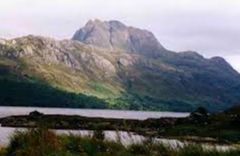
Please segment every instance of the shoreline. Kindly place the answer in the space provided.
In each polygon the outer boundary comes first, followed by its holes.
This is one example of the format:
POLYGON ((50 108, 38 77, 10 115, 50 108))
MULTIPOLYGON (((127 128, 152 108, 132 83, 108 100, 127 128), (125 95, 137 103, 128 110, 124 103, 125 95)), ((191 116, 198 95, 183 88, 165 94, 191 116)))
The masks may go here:
MULTIPOLYGON (((1 127, 26 128, 33 128, 42 127, 50 129, 59 130, 76 130, 119 131, 131 132, 140 135, 147 137, 154 138, 175 139, 192 142, 198 143, 199 142, 203 143, 222 144, 228 145, 229 144, 239 143, 237 138, 237 140, 232 139, 231 137, 227 138, 224 137, 225 133, 216 135, 217 134, 210 132, 214 130, 212 129, 219 130, 219 127, 228 126, 228 123, 222 121, 217 117, 223 115, 222 113, 216 114, 210 114, 196 111, 190 114, 190 116, 178 118, 179 117, 172 117, 150 118, 144 120, 130 119, 107 118, 99 117, 90 117, 75 115, 49 114, 44 114, 36 111, 32 111, 27 115, 18 115, 5 117, 0 119, 1 127), (204 131, 200 130, 204 129, 204 131)), ((227 133, 233 131, 239 131, 238 126, 234 125, 235 127, 230 128, 226 127, 227 133)), ((224 114, 229 121, 227 122, 232 122, 232 118, 229 118, 229 114, 224 114)))

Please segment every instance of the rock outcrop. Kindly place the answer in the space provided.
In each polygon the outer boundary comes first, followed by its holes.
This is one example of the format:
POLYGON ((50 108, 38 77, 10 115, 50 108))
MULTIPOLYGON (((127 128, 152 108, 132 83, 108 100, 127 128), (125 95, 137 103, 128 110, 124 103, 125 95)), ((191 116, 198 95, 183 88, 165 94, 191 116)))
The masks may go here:
MULTIPOLYGON (((50 38, 35 36, 29 36, 8 40, 0 39, 0 80, 12 79, 14 74, 17 81, 22 76, 26 79, 36 79, 63 90, 96 96, 105 100, 113 107, 129 109, 151 109, 181 111, 190 111, 195 110, 198 106, 203 106, 212 111, 216 111, 224 109, 240 102, 240 76, 223 58, 217 57, 209 59, 205 58, 196 52, 189 51, 177 53, 166 50, 158 41, 151 32, 127 26, 117 21, 104 22, 97 20, 93 21, 89 21, 85 26, 75 33, 73 40, 57 40, 50 38)), ((2 97, 3 101, 9 97, 2 97)))
POLYGON ((142 30, 137 28, 131 27, 129 27, 118 21, 105 21, 103 22, 99 20, 93 20, 95 21, 90 20, 85 26, 77 31, 74 35, 72 39, 80 41, 87 44, 91 44, 97 46, 107 49, 113 50, 122 50, 128 52, 132 52, 144 54, 148 56, 152 56, 161 55, 161 52, 165 52, 166 51, 163 47, 152 33, 146 30, 142 30))

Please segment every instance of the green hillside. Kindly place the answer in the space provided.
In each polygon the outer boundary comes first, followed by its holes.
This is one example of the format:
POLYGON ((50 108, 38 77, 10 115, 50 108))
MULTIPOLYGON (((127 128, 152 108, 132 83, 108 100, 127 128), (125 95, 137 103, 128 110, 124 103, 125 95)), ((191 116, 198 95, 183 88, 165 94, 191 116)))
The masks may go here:
POLYGON ((239 89, 240 79, 240 75, 223 59, 218 57, 207 59, 194 52, 187 52, 177 53, 165 50, 159 52, 159 56, 153 57, 142 53, 132 52, 127 52, 120 50, 110 50, 82 43, 78 41, 66 40, 59 41, 50 38, 35 36, 28 36, 9 40, 2 40, 0 43, 0 82, 1 86, 0 91, 0 101, 2 105, 40 106, 49 107, 100 108, 143 110, 186 111, 191 111, 202 105, 212 111, 217 111, 225 109, 239 103, 240 99, 239 89))
MULTIPOLYGON (((44 82, 28 76, 27 74, 23 75, 16 71, 15 73, 14 71, 19 62, 15 62, 11 60, 0 58, 0 63, 0 104, 3 106, 29 106, 52 107, 61 107, 84 108, 106 108, 108 107, 106 102, 96 97, 86 95, 79 93, 68 92, 51 86, 44 82)), ((21 64, 20 67, 21 69, 21 64)))

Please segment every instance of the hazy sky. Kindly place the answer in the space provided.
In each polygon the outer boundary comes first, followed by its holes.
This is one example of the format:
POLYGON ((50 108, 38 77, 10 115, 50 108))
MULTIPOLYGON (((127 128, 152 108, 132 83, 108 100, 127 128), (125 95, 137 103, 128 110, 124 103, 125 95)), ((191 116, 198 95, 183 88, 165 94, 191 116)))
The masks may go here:
POLYGON ((97 18, 101 20, 119 20, 129 25, 149 30, 153 32, 162 44, 162 45, 171 50, 179 51, 190 50, 195 50, 207 57, 216 56, 216 55, 224 57, 240 72, 240 0, 6 0, 2 0, 0 4, 0 38, 10 38, 30 34, 48 36, 56 38, 70 38, 76 30, 84 25, 88 20, 97 18))

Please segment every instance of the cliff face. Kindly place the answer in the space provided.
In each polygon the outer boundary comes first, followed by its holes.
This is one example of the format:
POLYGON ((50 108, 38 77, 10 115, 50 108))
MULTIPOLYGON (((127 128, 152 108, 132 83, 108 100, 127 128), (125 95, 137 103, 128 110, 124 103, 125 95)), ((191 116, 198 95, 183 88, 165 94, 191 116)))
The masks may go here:
POLYGON ((160 55, 161 52, 165 52, 166 51, 163 47, 158 41, 152 33, 146 30, 142 30, 137 28, 125 26, 124 24, 118 21, 112 21, 104 22, 97 20, 93 20, 95 21, 90 20, 85 26, 77 31, 74 35, 72 39, 80 41, 84 43, 89 44, 95 45, 102 48, 113 50, 122 50, 122 51, 138 53, 144 54, 150 56, 160 55))
MULTIPOLYGON (((49 38, 34 36, 29 36, 8 40, 1 39, 0 42, 0 80, 22 77, 28 81, 35 79, 62 90, 96 96, 106 101, 110 107, 130 109, 144 109, 186 111, 192 110, 200 106, 204 106, 212 110, 220 110, 231 106, 240 102, 240 95, 235 92, 239 92, 240 76, 223 58, 217 57, 207 59, 195 52, 190 51, 178 53, 166 50, 157 40, 151 32, 127 26, 117 21, 102 22, 98 20, 93 21, 89 21, 85 26, 75 33, 73 40, 56 40, 49 38), (9 73, 14 73, 15 76, 9 76, 9 73)), ((6 98, 0 96, 0 100, 6 98)))

